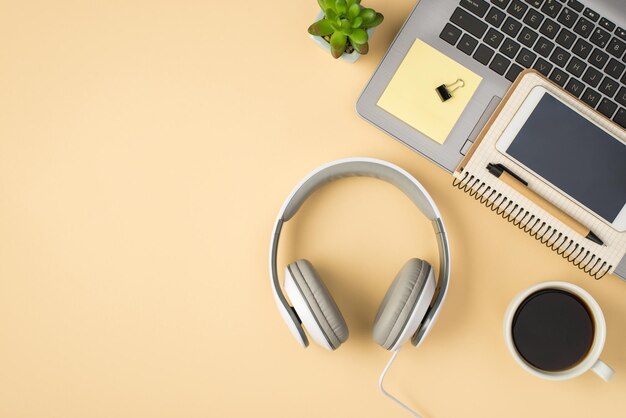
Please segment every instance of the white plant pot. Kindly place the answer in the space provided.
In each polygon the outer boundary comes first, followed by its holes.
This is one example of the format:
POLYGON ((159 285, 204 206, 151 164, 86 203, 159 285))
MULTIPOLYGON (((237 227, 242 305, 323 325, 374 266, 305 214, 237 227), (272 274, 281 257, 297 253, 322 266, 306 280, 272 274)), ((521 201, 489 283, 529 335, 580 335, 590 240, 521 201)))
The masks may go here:
MULTIPOLYGON (((330 43, 321 37, 312 35, 309 34, 310 38, 314 41, 320 46, 327 51, 329 55, 331 50, 330 43)), ((361 55, 355 50, 349 54, 344 52, 340 58, 341 59, 346 62, 353 63, 358 60, 361 55)), ((375 28, 370 28, 366 30, 368 35, 368 39, 371 39, 373 33, 375 28)), ((317 16, 315 21, 322 19, 325 15, 323 11, 320 11, 317 16)))

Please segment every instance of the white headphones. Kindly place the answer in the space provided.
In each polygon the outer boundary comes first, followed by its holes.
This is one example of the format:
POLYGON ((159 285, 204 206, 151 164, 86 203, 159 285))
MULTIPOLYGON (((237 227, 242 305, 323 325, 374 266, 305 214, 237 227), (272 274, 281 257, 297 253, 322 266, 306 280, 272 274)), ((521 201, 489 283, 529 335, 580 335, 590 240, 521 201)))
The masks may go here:
POLYGON ((416 416, 414 412, 384 391, 382 381, 387 370, 401 346, 410 339, 415 347, 420 344, 432 327, 439 313, 447 292, 450 273, 450 254, 448 238, 440 213, 430 195, 418 181, 402 168, 385 161, 367 158, 350 158, 332 162, 315 169, 298 184, 287 198, 278 215, 272 235, 269 260, 271 284, 278 309, 290 330, 303 347, 309 346, 304 328, 316 343, 330 350, 336 350, 348 337, 348 330, 344 319, 328 290, 310 262, 302 258, 286 266, 284 288, 293 306, 289 305, 280 287, 277 270, 277 254, 280 235, 284 223, 290 220, 309 196, 320 187, 338 178, 358 176, 374 177, 393 184, 407 195, 426 217, 432 221, 439 247, 440 267, 437 283, 434 278, 433 269, 429 263, 417 258, 410 259, 399 272, 386 294, 379 308, 373 327, 373 339, 385 349, 396 352, 381 375, 380 386, 382 391, 416 416))

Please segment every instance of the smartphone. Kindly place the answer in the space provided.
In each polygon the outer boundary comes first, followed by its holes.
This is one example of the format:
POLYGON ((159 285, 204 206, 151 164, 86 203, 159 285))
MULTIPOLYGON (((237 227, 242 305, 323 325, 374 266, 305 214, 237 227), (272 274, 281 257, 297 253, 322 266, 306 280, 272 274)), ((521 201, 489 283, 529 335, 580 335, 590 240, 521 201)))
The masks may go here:
POLYGON ((558 191, 572 200, 618 231, 626 231, 626 142, 608 131, 549 92, 542 85, 533 88, 496 143, 497 150, 516 162, 530 172, 540 177, 558 191))

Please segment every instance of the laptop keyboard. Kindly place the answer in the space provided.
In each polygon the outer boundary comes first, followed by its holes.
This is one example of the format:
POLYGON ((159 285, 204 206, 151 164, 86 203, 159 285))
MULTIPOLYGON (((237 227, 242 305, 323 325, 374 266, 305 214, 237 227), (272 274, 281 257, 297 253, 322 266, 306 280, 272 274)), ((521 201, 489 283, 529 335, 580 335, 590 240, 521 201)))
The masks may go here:
POLYGON ((619 125, 626 128, 626 30, 617 26, 577 0, 461 0, 440 35, 442 39, 510 81, 514 81, 520 72, 527 68, 533 68, 619 125))

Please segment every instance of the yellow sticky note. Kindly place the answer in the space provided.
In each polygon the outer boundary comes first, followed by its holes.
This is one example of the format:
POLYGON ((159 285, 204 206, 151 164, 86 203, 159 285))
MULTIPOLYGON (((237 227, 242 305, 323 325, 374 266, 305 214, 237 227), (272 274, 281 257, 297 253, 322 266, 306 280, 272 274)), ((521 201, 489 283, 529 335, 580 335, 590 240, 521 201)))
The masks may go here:
POLYGON ((420 39, 416 39, 388 86, 377 103, 382 108, 440 144, 444 142, 482 80, 480 76, 428 45, 420 39), (443 103, 435 89, 440 85, 453 83, 458 79, 462 79, 466 85, 452 92, 452 98, 443 103))

